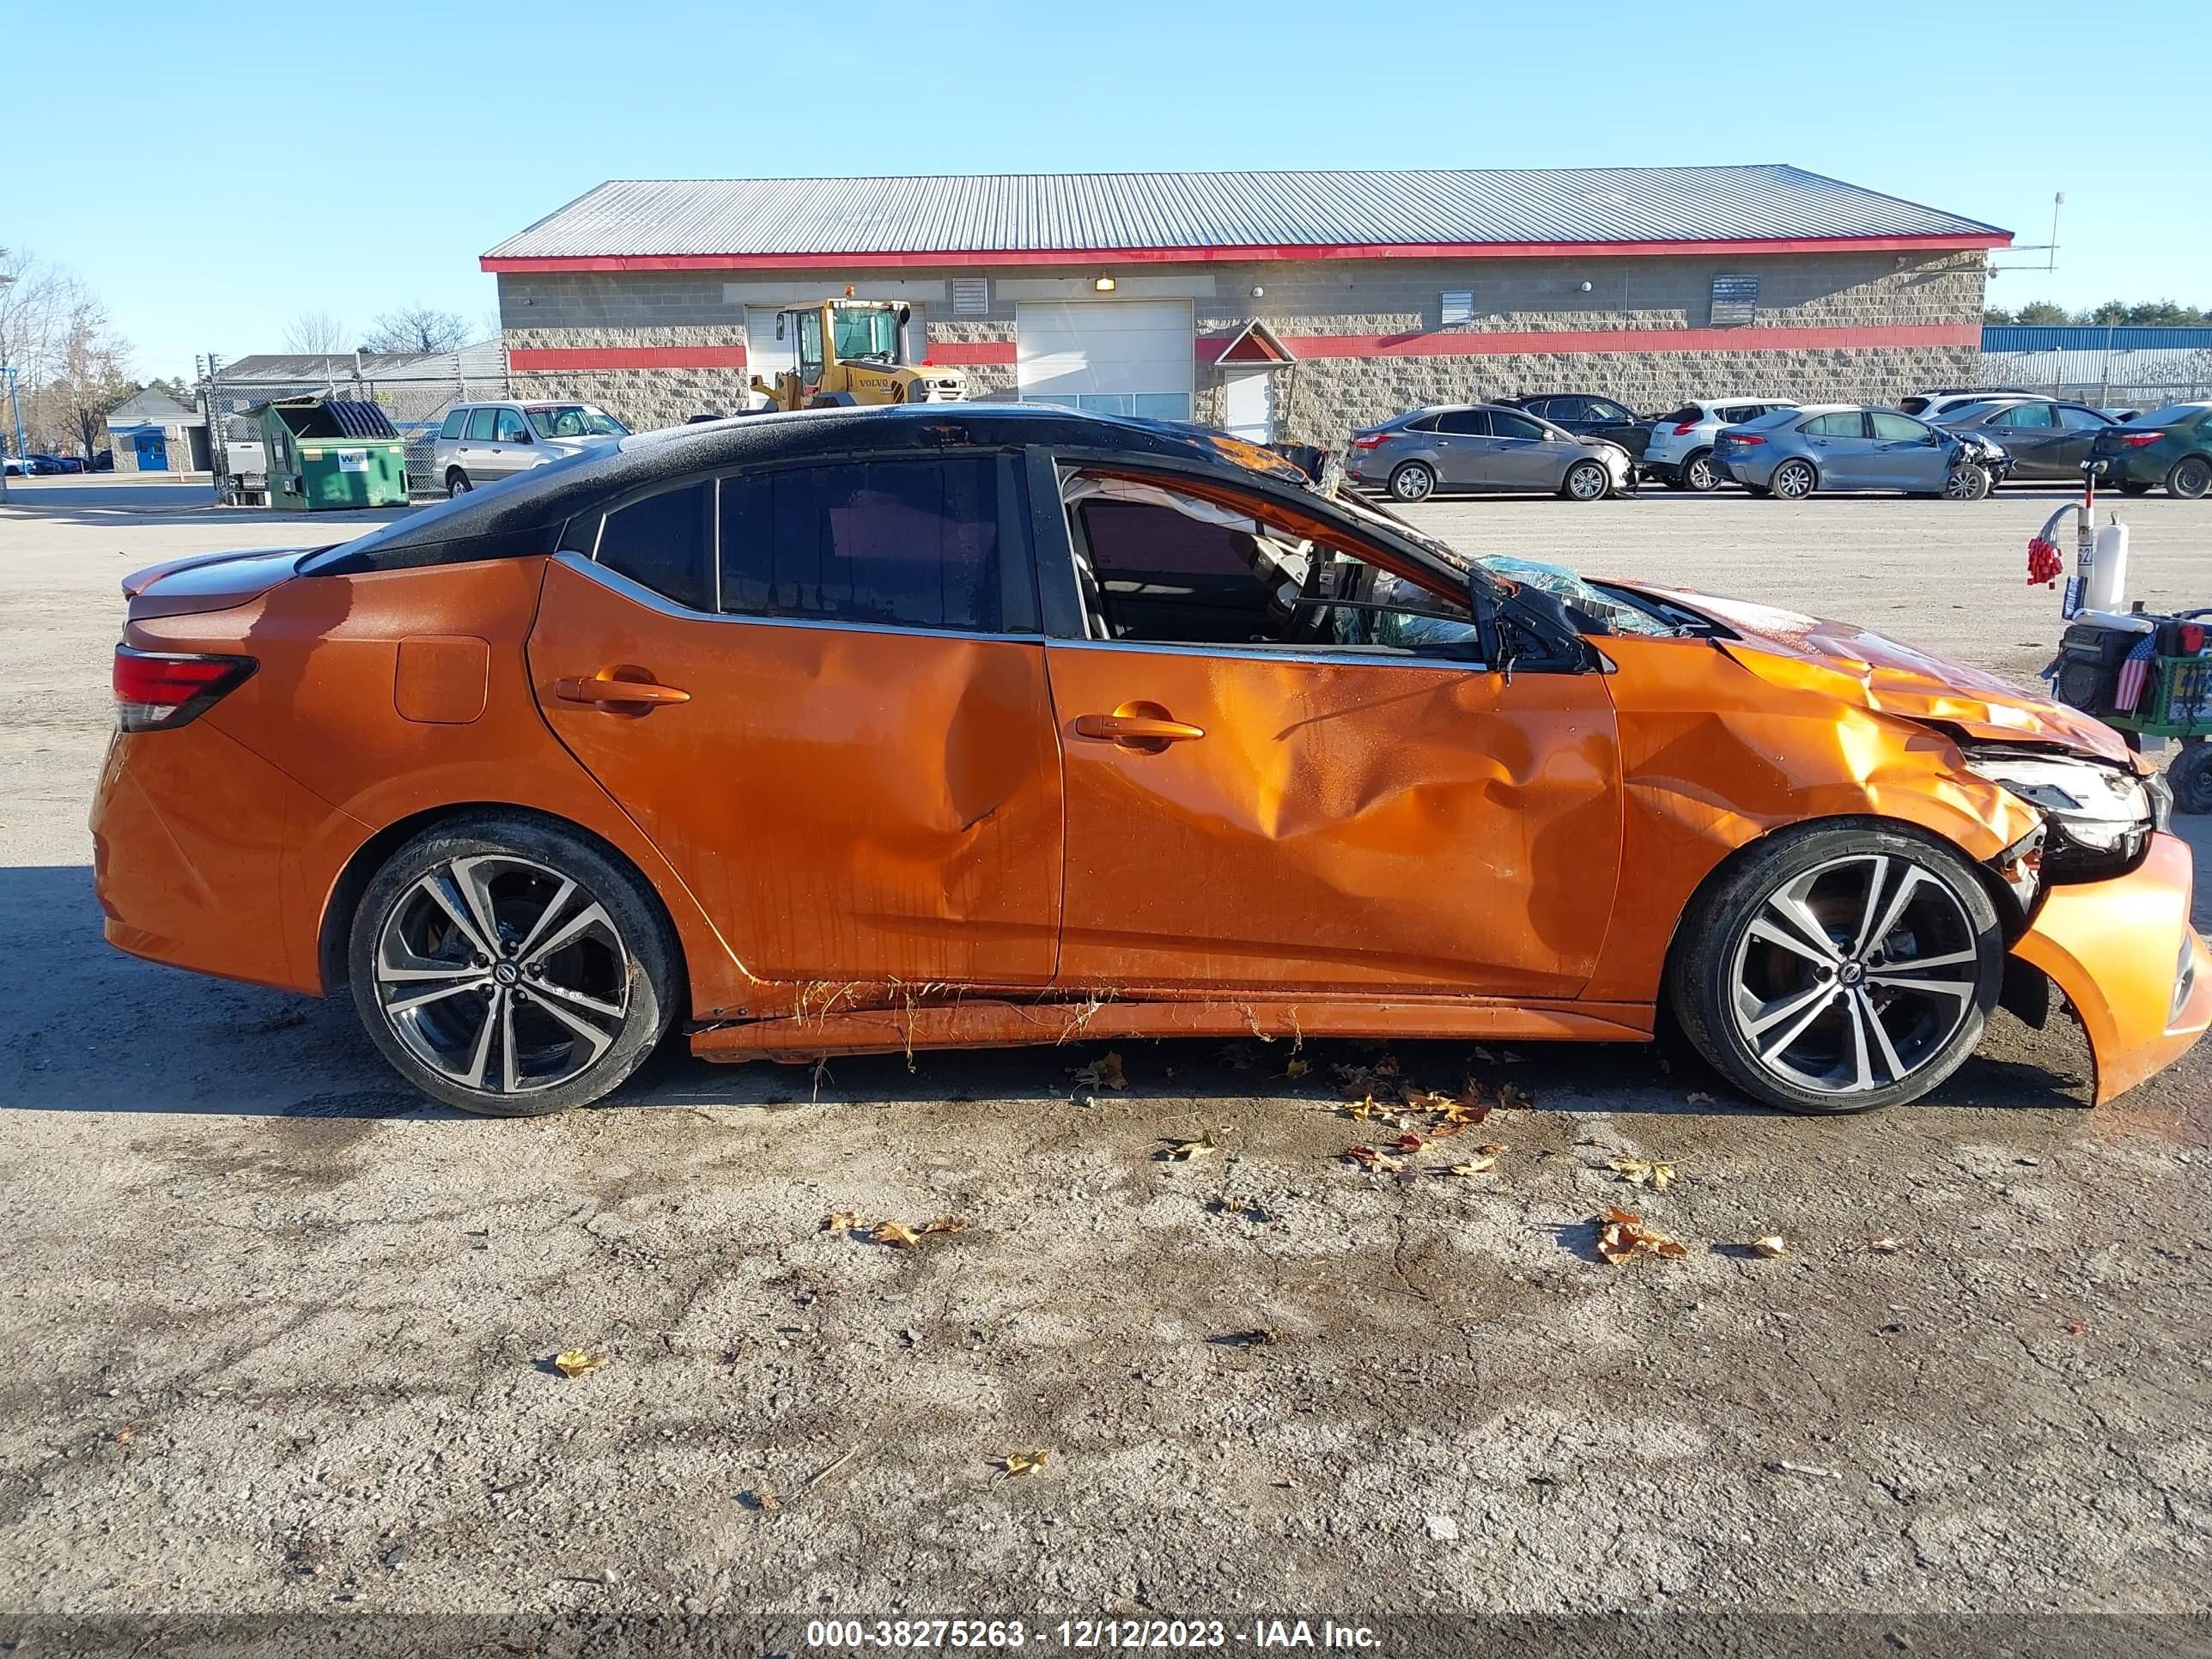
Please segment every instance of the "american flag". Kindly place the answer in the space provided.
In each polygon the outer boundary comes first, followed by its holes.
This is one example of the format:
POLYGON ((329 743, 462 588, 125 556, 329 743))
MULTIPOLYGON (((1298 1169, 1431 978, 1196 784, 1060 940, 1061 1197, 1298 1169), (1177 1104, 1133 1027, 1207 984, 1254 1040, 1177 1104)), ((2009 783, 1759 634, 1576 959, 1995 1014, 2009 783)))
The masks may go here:
POLYGON ((2149 665, 2155 653, 2155 634, 2145 634, 2125 658, 2118 678, 2114 697, 2116 709, 2122 714, 2133 712, 2142 694, 2148 674, 2149 665))

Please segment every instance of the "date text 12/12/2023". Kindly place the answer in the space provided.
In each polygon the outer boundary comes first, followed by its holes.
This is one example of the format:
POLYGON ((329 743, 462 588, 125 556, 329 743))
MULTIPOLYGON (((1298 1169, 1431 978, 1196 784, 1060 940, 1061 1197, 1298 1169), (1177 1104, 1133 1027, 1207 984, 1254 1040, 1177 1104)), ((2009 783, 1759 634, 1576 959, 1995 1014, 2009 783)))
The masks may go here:
POLYGON ((1215 1619, 1116 1618, 1063 1620, 1030 1630, 1025 1620, 906 1619, 894 1620, 849 1619, 811 1620, 805 1628, 806 1646, 816 1652, 922 1650, 1012 1651, 1033 1644, 1048 1650, 1083 1651, 1221 1650, 1237 1646, 1257 1651, 1375 1652, 1381 1645, 1379 1634, 1370 1626, 1303 1619, 1260 1618, 1242 1625, 1215 1619))

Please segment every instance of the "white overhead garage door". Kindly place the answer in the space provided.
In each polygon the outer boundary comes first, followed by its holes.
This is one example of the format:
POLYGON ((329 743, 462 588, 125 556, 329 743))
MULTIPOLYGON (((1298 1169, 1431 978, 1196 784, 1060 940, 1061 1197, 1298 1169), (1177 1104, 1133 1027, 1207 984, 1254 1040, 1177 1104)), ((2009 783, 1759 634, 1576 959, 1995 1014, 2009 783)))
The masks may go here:
POLYGON ((1025 401, 1048 403, 1094 412, 1187 421, 1192 417, 1194 358, 1193 306, 1188 300, 1092 301, 1023 301, 1017 305, 1017 360, 1019 395, 1025 401))
POLYGON ((773 386, 779 373, 798 368, 796 329, 787 327, 785 339, 776 339, 777 307, 749 306, 744 310, 746 337, 746 367, 748 376, 757 374, 773 386))

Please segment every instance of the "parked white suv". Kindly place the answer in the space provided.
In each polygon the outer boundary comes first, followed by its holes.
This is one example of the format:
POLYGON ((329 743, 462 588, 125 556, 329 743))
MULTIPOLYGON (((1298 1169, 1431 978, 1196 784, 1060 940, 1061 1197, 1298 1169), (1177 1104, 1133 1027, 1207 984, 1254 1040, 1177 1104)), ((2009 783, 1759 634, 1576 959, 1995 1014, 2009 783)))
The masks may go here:
POLYGON ((1778 410, 1798 407, 1794 401, 1776 397, 1695 400, 1655 421, 1641 465, 1644 472, 1674 488, 1704 493, 1716 489, 1727 480, 1711 461, 1715 436, 1723 427, 1744 424, 1778 410))
POLYGON ((597 406, 579 402, 549 400, 464 404, 453 406, 444 417, 433 448, 434 476, 450 495, 592 448, 620 441, 629 429, 597 406))

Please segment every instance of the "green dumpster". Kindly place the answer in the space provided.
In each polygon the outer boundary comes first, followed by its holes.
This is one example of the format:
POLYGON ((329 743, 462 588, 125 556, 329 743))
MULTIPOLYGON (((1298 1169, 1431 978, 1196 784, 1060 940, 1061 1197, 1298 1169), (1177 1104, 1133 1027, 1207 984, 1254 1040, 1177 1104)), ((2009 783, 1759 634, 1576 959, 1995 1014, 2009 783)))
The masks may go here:
POLYGON ((270 505, 309 510, 403 506, 409 502, 404 441, 379 406, 372 403, 316 396, 276 399, 260 406, 259 416, 268 460, 270 505))

